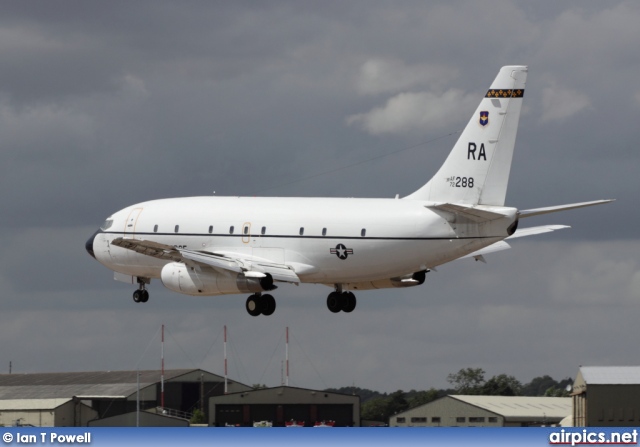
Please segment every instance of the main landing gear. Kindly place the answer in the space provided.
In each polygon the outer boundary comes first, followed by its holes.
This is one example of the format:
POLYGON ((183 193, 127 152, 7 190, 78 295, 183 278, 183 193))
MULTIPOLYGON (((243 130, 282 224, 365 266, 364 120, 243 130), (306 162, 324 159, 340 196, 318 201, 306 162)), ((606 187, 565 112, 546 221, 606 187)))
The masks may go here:
POLYGON ((336 313, 343 311, 347 313, 351 312, 355 309, 356 305, 356 297, 352 292, 348 292, 337 290, 329 294, 327 298, 327 307, 331 312, 336 313))
POLYGON ((250 315, 255 317, 261 314, 266 316, 270 315, 274 313, 276 307, 276 303, 274 297, 269 294, 262 295, 261 293, 257 293, 248 297, 246 303, 246 309, 249 314, 250 315))
POLYGON ((144 286, 151 281, 146 278, 137 277, 137 280, 139 285, 139 289, 133 292, 133 298, 134 302, 139 303, 146 303, 149 299, 149 293, 144 286))

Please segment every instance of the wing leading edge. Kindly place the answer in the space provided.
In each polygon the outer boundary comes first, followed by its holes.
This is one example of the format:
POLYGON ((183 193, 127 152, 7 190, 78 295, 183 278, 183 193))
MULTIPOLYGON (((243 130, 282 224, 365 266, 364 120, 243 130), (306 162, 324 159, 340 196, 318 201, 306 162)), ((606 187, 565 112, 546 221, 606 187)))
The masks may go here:
POLYGON ((149 256, 175 262, 194 263, 211 267, 218 269, 241 273, 248 277, 263 277, 269 274, 277 281, 299 284, 300 280, 298 276, 290 266, 272 262, 263 259, 229 253, 221 254, 203 251, 197 251, 181 249, 168 245, 146 240, 125 239, 121 237, 114 239, 111 244, 149 256))

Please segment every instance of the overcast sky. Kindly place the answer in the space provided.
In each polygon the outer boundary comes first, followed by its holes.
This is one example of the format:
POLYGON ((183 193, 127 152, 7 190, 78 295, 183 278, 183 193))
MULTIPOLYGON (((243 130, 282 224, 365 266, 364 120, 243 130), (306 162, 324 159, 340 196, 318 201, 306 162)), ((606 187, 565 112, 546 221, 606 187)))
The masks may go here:
POLYGON ((7 1, 0 4, 0 165, 2 250, 0 256, 0 372, 46 372, 160 368, 160 325, 166 324, 165 362, 168 368, 201 368, 223 374, 222 327, 228 325, 230 377, 248 384, 280 385, 285 326, 291 327, 291 385, 313 388, 357 386, 386 391, 447 387, 446 375, 467 367, 481 367, 490 376, 505 373, 526 382, 537 376, 574 377, 580 365, 637 365, 640 309, 640 242, 637 231, 640 145, 640 5, 635 1, 321 1, 153 1, 126 2, 7 1), (464 259, 441 267, 418 288, 360 292, 355 313, 331 315, 324 304, 330 288, 315 285, 281 286, 275 294, 278 308, 273 316, 252 318, 244 310, 245 295, 197 298, 174 294, 153 280, 148 304, 132 302, 133 287, 114 281, 112 273, 85 253, 84 243, 110 213, 140 201, 170 197, 205 195, 241 195, 383 197, 409 194, 424 184, 437 170, 502 65, 526 64, 530 67, 506 204, 522 209, 607 198, 618 199, 614 204, 528 219, 520 225, 567 224, 573 229, 514 241, 513 249, 488 256, 488 265, 464 259))

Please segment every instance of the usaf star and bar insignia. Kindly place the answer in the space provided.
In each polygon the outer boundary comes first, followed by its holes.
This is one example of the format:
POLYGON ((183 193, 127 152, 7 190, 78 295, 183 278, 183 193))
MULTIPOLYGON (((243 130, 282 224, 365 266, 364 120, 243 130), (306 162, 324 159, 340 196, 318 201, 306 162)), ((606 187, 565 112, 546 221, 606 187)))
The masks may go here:
POLYGON ((339 244, 334 248, 330 248, 330 254, 335 254, 338 258, 342 260, 346 260, 349 254, 353 254, 353 249, 349 248, 348 248, 343 244, 339 244))

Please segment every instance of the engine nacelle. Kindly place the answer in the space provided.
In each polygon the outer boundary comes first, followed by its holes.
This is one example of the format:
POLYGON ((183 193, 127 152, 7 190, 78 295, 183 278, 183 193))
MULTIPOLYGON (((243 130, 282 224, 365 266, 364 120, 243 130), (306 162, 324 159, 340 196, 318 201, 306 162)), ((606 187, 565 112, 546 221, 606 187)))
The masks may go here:
POLYGON ((161 280, 164 286, 175 292, 195 296, 262 292, 272 290, 276 288, 273 284, 273 278, 269 273, 248 277, 242 273, 228 272, 219 272, 212 269, 188 266, 182 263, 174 262, 165 265, 161 272, 161 280))
POLYGON ((422 284, 425 282, 427 270, 424 270, 393 278, 359 283, 350 283, 345 285, 348 289, 359 290, 381 289, 385 288, 408 287, 417 286, 422 284))

